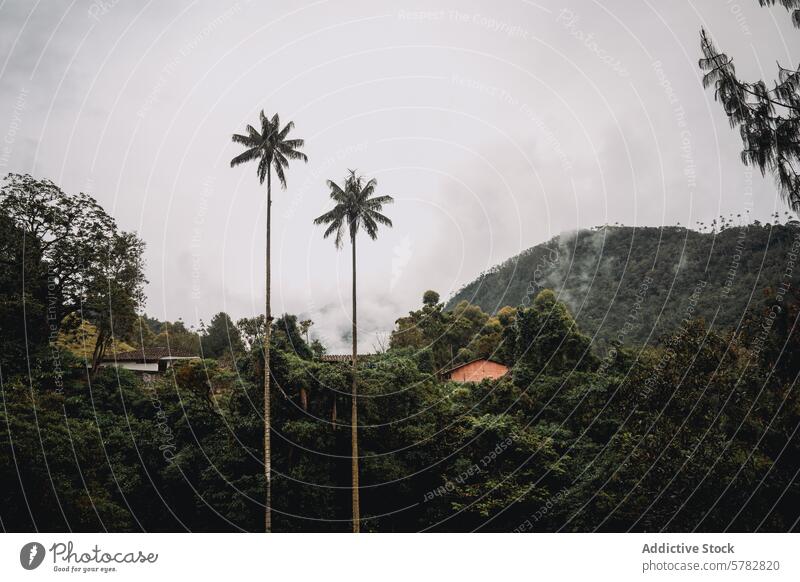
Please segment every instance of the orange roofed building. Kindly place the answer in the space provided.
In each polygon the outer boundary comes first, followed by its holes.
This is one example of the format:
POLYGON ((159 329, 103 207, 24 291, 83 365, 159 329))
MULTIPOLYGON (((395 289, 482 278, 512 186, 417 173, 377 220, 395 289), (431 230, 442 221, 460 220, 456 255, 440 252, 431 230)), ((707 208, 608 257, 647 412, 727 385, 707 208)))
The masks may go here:
POLYGON ((509 368, 503 364, 487 359, 477 359, 472 361, 456 366, 444 372, 445 379, 458 382, 479 382, 485 379, 497 379, 505 375, 509 372, 509 368))

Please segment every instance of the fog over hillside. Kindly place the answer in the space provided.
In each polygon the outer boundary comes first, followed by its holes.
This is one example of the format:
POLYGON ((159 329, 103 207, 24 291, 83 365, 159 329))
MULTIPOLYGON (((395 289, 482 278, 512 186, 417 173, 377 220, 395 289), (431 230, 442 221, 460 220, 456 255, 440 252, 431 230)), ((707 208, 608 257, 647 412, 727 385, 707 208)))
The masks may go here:
POLYGON ((638 343, 656 340, 660 334, 674 332, 691 307, 693 316, 702 316, 711 327, 722 330, 738 328, 748 309, 758 309, 768 300, 764 297, 771 289, 769 302, 783 285, 800 282, 800 272, 791 266, 800 251, 800 225, 793 220, 787 225, 759 225, 731 226, 720 232, 699 232, 679 227, 657 228, 609 227, 563 234, 507 260, 464 287, 448 301, 449 309, 464 299, 492 313, 504 306, 527 305, 542 288, 551 288, 568 304, 582 330, 599 339, 638 343))

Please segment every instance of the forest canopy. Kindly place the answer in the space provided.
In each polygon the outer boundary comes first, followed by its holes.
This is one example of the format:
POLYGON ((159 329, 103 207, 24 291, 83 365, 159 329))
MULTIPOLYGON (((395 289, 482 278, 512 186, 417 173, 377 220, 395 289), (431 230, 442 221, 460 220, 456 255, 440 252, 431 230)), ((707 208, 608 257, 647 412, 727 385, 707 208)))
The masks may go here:
MULTIPOLYGON (((706 234, 665 228, 660 246, 649 229, 615 229, 563 237, 497 268, 446 305, 435 290, 425 291, 417 308, 398 318, 386 351, 358 359, 362 531, 785 531, 797 528, 800 498, 796 475, 800 467, 800 402, 795 382, 800 371, 797 278, 782 279, 800 232, 793 224, 736 226, 718 234, 711 260, 702 261, 706 234), (506 376, 480 382, 454 382, 444 373, 454 365, 477 359, 493 360, 509 367, 506 376), (575 309, 577 286, 548 283, 571 280, 553 246, 575 249, 566 263, 597 270, 597 289, 575 309), (730 300, 723 296, 731 262, 738 253, 740 265, 730 284, 730 300), (521 283, 548 257, 530 294, 521 283), (732 297, 751 287, 757 300, 742 304, 732 297), (656 327, 650 323, 657 306, 671 313, 656 327), (632 312, 643 329, 664 331, 646 338, 631 323, 632 312), (765 249, 760 273, 753 274, 757 248, 765 249), (671 252, 679 243, 687 246, 683 263, 671 252), (726 307, 715 320, 706 315, 713 304, 726 307), (601 320, 607 342, 592 341, 601 320), (633 250, 624 269, 618 263, 625 247, 633 250), (714 266, 706 279, 699 276, 702 263, 714 266)), ((263 316, 236 320, 222 311, 196 331, 182 322, 162 322, 142 314, 142 241, 119 230, 101 207, 88 197, 65 194, 54 183, 12 175, 2 189, 1 271, 2 405, 0 412, 0 520, 5 531, 254 531, 263 526, 263 316), (85 351, 52 335, 63 337, 77 329, 107 349, 180 348, 201 356, 151 376, 96 364, 97 348, 85 351)), ((313 321, 284 313, 269 323, 273 444, 273 526, 276 531, 348 531, 350 527, 350 364, 325 357, 325 347, 313 337, 313 321)))

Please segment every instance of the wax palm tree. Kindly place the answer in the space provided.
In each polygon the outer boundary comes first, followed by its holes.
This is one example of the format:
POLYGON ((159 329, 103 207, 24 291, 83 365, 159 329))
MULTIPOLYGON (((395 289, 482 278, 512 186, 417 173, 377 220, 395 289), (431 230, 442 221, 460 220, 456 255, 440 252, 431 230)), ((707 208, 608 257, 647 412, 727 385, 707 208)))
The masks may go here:
POLYGON ((245 151, 231 160, 231 168, 250 161, 258 161, 257 174, 261 185, 266 180, 266 280, 265 325, 263 332, 264 369, 264 466, 266 487, 265 498, 265 531, 270 532, 272 528, 271 519, 271 458, 270 435, 271 430, 270 413, 270 343, 272 319, 270 286, 271 282, 270 230, 271 226, 271 176, 273 169, 283 189, 287 188, 284 171, 290 160, 302 160, 307 163, 307 156, 298 150, 304 146, 304 139, 286 139, 295 124, 290 121, 281 129, 278 113, 269 120, 262 109, 260 115, 260 131, 250 125, 246 126, 247 135, 233 134, 232 141, 247 147, 245 151))
POLYGON ((392 227, 392 221, 381 213, 383 205, 393 203, 393 198, 387 195, 375 196, 376 180, 372 179, 363 184, 363 178, 351 170, 345 181, 344 188, 329 180, 327 184, 331 191, 329 196, 336 203, 333 209, 314 220, 316 225, 328 225, 323 235, 325 239, 335 233, 335 243, 337 248, 341 248, 346 233, 350 239, 352 250, 352 350, 351 437, 352 502, 353 522, 353 532, 358 533, 360 529, 359 477, 358 447, 357 382, 357 317, 356 268, 356 236, 362 227, 373 240, 377 239, 378 224, 392 227))

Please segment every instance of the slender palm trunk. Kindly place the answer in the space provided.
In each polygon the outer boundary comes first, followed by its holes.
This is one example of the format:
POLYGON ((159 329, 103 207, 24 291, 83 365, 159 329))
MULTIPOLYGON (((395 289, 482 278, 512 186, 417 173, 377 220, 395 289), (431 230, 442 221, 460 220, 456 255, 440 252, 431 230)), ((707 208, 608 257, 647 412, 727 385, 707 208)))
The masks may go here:
POLYGON ((271 433, 270 398, 270 378, 271 374, 270 363, 271 315, 271 297, 270 293, 271 277, 271 259, 270 255, 271 223, 271 169, 268 168, 267 179, 266 239, 266 291, 264 348, 264 465, 266 489, 265 496, 265 532, 269 533, 272 529, 271 518, 271 450, 270 439, 271 433))
POLYGON ((351 455, 352 491, 353 533, 360 533, 359 471, 358 446, 357 384, 357 312, 356 289, 356 240, 354 235, 352 239, 352 308, 353 312, 352 319, 352 398, 351 421, 351 455))

